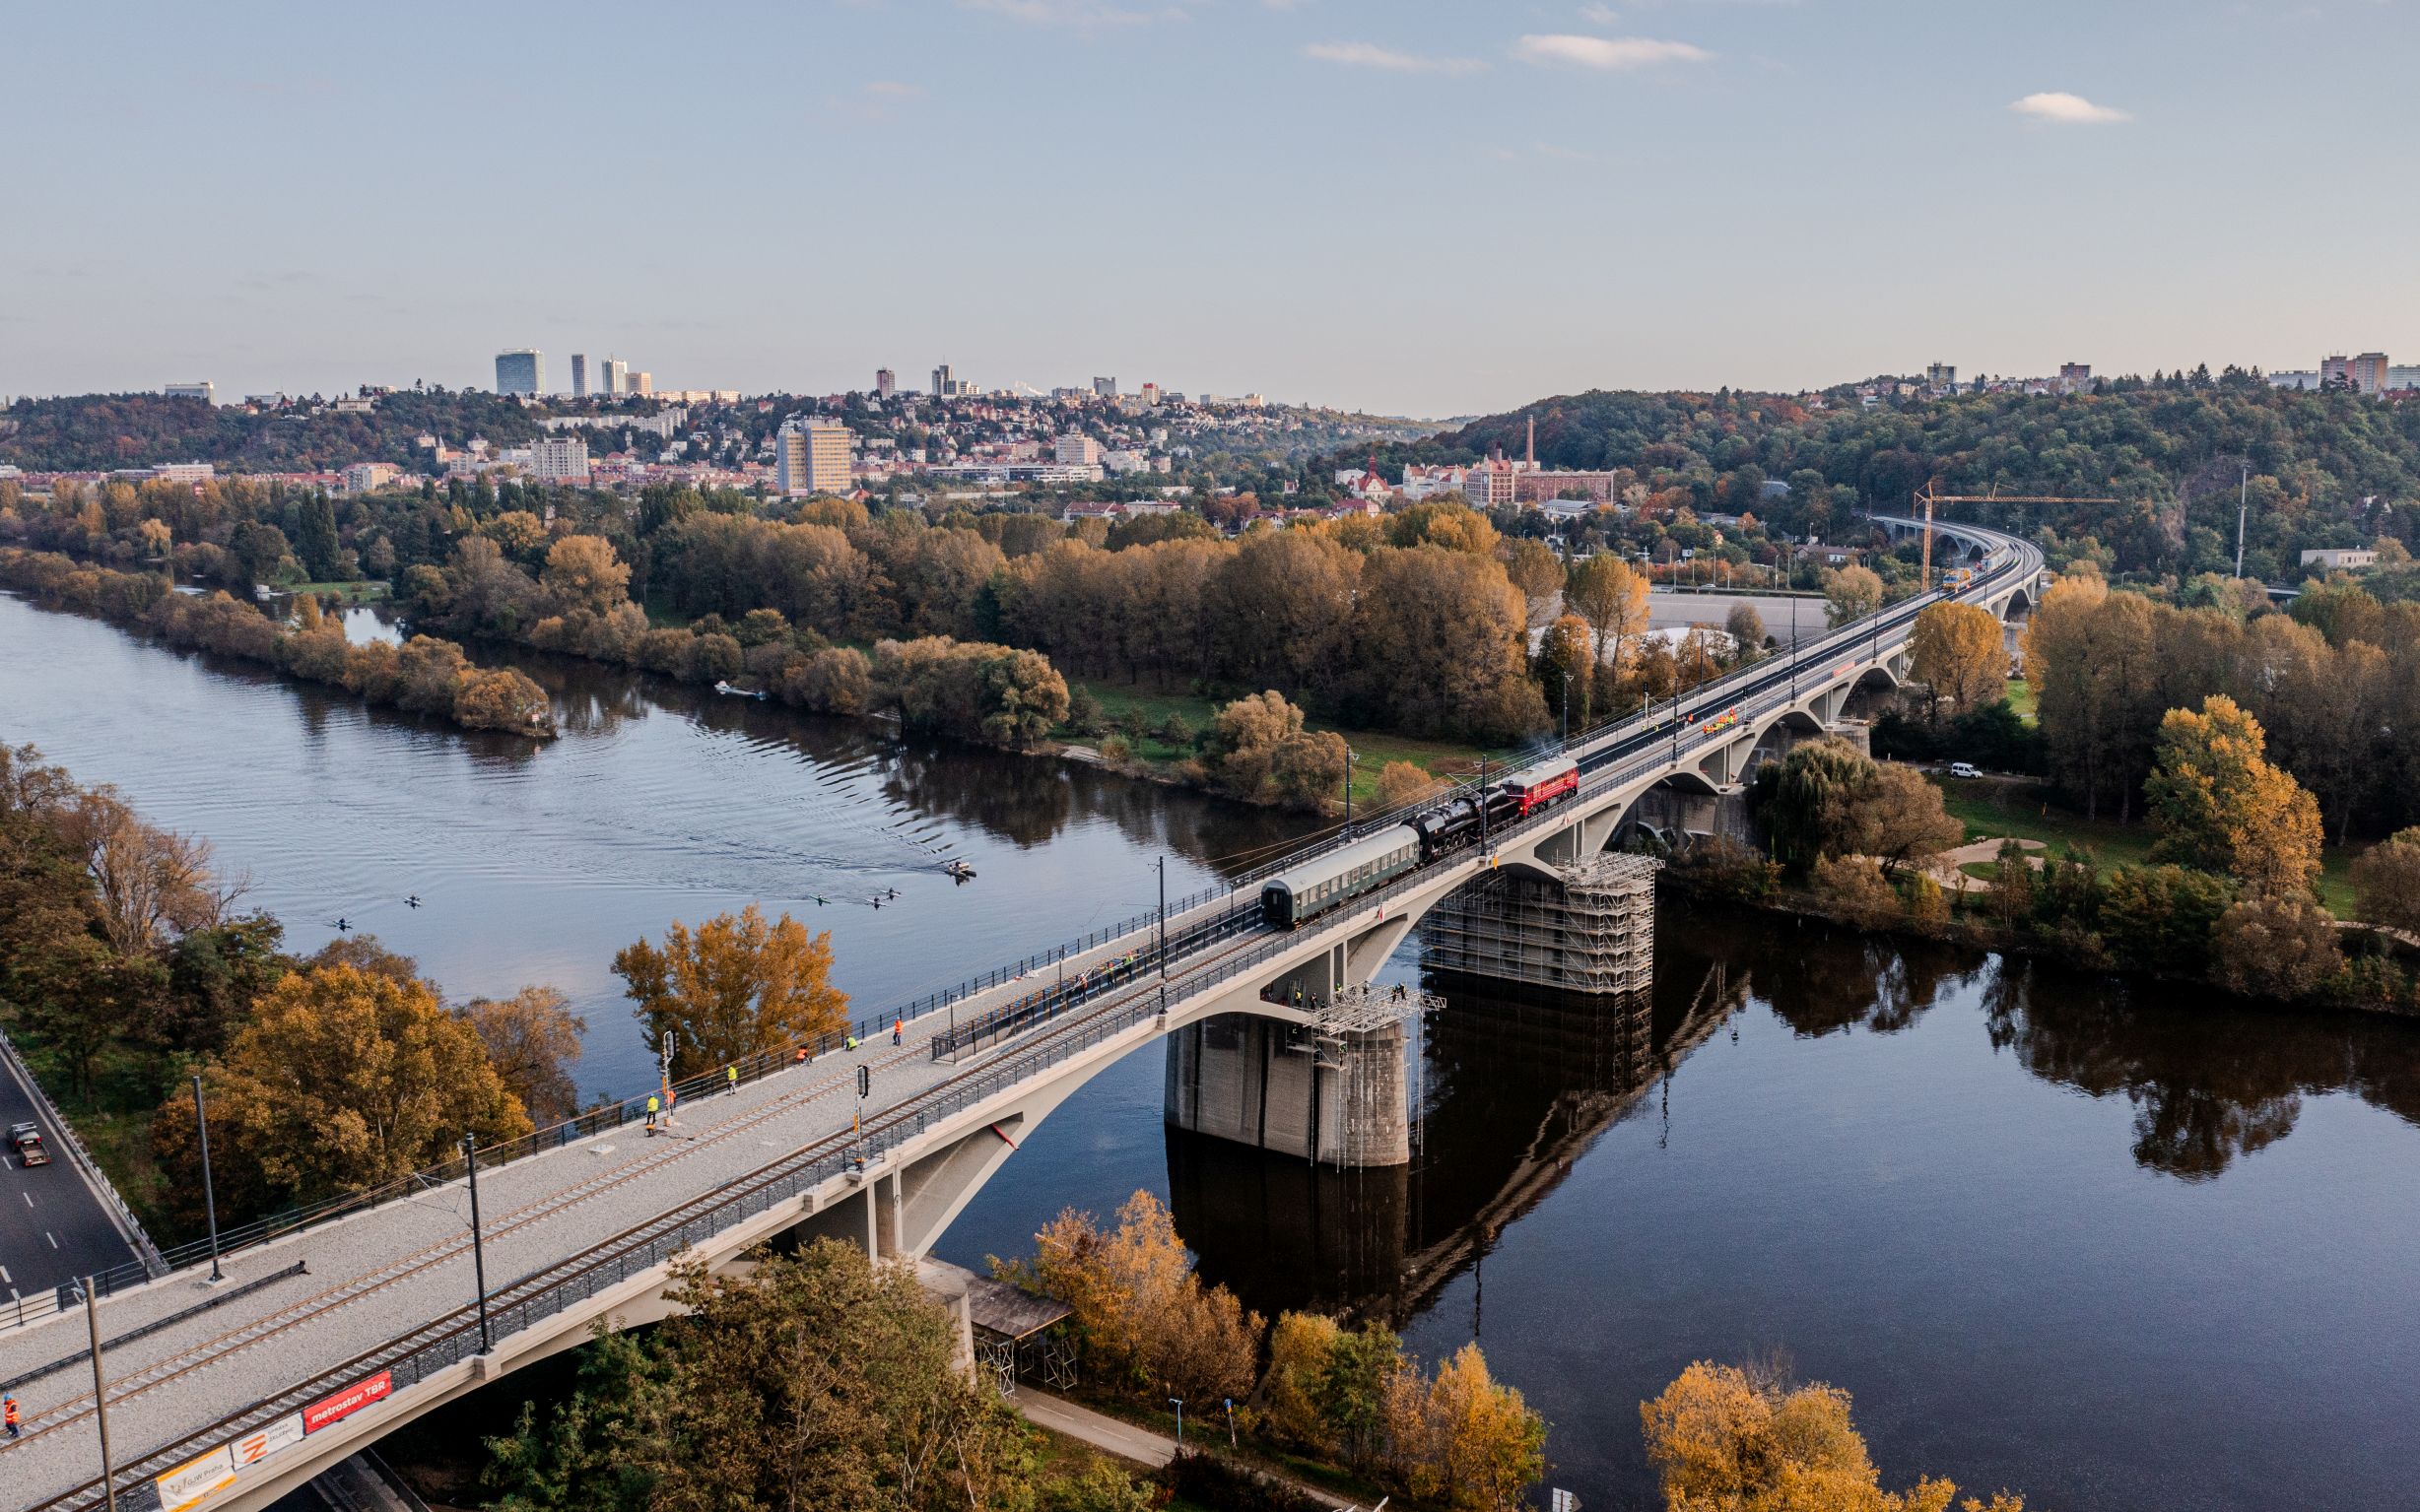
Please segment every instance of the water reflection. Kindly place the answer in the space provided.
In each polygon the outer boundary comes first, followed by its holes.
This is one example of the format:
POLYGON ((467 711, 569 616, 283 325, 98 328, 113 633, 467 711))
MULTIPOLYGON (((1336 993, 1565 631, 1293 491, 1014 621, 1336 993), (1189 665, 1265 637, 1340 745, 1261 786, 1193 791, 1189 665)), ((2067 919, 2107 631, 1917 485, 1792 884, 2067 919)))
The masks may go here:
POLYGON ((1168 1130, 1168 1185, 1178 1229, 1195 1248, 1204 1276, 1227 1283, 1263 1311, 1309 1307, 1365 1313, 1399 1321, 1414 1315, 1455 1278, 1479 1265, 1500 1234, 1550 1195, 1604 1131, 1619 1121, 1652 1114, 1651 1094, 1662 1077, 1714 1033, 1745 998, 1751 979, 1722 962, 1709 962, 1698 973, 1665 972, 1654 992, 1610 999, 1532 991, 1459 977, 1429 976, 1426 985, 1445 998, 1412 1042, 1415 1105, 1423 1109, 1412 1165, 1345 1172, 1174 1129, 1168 1130))
POLYGON ((2217 1177, 2236 1160, 2281 1141, 2294 1130, 2307 1096, 2346 1090, 2412 1123, 2420 1123, 2420 1061, 2410 1026, 2352 1016, 2287 1014, 2221 1003, 2156 986, 2116 993, 2107 983, 2040 963, 2003 961, 1985 1004, 1990 1040, 2038 1077, 2101 1097, 2123 1095, 2133 1106, 2134 1157, 2148 1168, 2193 1182, 2217 1177))

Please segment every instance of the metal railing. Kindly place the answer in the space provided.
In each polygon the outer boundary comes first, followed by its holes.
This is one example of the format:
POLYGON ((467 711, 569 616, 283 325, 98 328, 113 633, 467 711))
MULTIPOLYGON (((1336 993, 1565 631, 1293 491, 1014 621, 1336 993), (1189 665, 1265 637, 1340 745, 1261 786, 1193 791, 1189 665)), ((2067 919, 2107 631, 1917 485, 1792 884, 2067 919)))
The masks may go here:
MULTIPOLYGON (((6 1033, 0 1030, 0 1052, 48 1124, 57 1133, 70 1160, 79 1168, 91 1188, 106 1203, 139 1257, 95 1275, 95 1291, 101 1296, 167 1274, 171 1267, 152 1241, 141 1222, 34 1075, 6 1033)), ((61 1285, 37 1312, 30 1310, 24 1298, 16 1302, 12 1321, 16 1326, 82 1303, 82 1291, 73 1285, 61 1285)))

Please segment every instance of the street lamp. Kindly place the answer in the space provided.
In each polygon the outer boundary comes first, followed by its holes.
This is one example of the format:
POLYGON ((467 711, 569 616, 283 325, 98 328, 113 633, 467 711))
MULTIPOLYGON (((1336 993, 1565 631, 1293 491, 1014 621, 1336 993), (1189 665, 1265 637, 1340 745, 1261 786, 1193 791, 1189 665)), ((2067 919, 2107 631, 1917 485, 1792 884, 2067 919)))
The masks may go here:
POLYGON ((206 1121, 204 1114, 202 1077, 198 1073, 191 1076, 200 1155, 204 1182, 206 1214, 212 1262, 211 1282, 215 1283, 223 1281, 218 1233, 215 1216, 215 1201, 206 1121))
POLYGON ((492 1343, 487 1294, 484 1280, 484 1259, 476 1177, 476 1155, 474 1135, 466 1131, 461 1141, 468 1176, 474 1257, 475 1282, 480 1333, 480 1355, 491 1353, 492 1343))
POLYGON ((1180 1450, 1182 1446, 1183 1422, 1183 1400, 1172 1398, 1170 1402, 1176 1411, 1176 1443, 1180 1450))

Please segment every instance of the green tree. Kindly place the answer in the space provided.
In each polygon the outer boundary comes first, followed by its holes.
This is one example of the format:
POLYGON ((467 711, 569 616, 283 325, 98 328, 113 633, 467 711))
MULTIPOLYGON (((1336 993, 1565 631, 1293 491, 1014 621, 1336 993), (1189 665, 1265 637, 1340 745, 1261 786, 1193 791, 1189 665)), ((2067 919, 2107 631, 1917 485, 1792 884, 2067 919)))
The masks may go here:
POLYGON ((2354 862, 2350 876, 2358 894, 2362 918, 2370 922, 2420 936, 2420 827, 2401 830, 2368 850, 2354 862))

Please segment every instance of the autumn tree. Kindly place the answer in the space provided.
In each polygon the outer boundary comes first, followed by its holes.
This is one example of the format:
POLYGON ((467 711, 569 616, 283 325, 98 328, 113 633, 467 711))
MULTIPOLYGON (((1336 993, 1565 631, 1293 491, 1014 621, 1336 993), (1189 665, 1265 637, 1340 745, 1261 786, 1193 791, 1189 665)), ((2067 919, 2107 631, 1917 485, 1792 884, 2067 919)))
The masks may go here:
POLYGON ((1369 721, 1418 734, 1494 741, 1528 736, 1544 724, 1544 703, 1528 675, 1524 605, 1493 557, 1428 546, 1375 550, 1366 560, 1352 624, 1351 703, 1369 721))
POLYGON ((640 1342, 611 1336, 593 1345, 576 1393, 543 1428, 526 1409, 514 1434, 489 1441, 496 1460, 489 1476, 508 1512, 712 1512, 743 1506, 767 1512, 939 1512, 1023 1505, 1034 1468, 1027 1432, 1001 1398, 958 1365, 955 1323, 901 1261, 874 1264, 860 1248, 824 1238, 793 1258, 760 1251, 744 1277, 711 1276, 693 1266, 676 1273, 676 1315, 640 1342))
POLYGON ((1385 523, 1388 544, 1401 549, 1429 545, 1479 557, 1494 557, 1498 551, 1499 534, 1488 518, 1457 498, 1438 498, 1419 501, 1394 514, 1385 523))
POLYGON ((2350 876, 2359 897, 2360 916, 2369 922, 2420 936, 2420 828, 2405 828, 2374 846, 2354 862, 2350 876))
POLYGON ((1598 552, 1571 570, 1565 592, 1566 603, 1586 621, 1595 636, 1593 663, 1610 666, 1618 676, 1624 664, 1627 642, 1647 631, 1650 614, 1650 585, 1645 576, 1612 552, 1598 552))
POLYGON ((1088 1370, 1107 1385, 1156 1402, 1172 1396, 1197 1401, 1247 1396, 1253 1383, 1264 1320, 1244 1310, 1225 1285, 1203 1287, 1166 1207, 1147 1191, 1137 1191, 1119 1210, 1117 1227, 1104 1232, 1090 1214, 1067 1209, 1037 1233, 1037 1256, 1025 1281, 1070 1306, 1088 1370))
MULTIPOLYGON (((1908 1492, 1885 1492, 1861 1436, 1852 1425, 1849 1393, 1821 1383, 1791 1386, 1772 1373, 1695 1362, 1641 1412, 1647 1456, 1659 1475, 1667 1507, 1676 1512, 1720 1508, 1733 1512, 1946 1512, 1957 1489, 1951 1481, 1921 1478, 1908 1492)), ((1970 1497, 1963 1504, 1968 1512, 2022 1512, 2023 1499, 2000 1493, 1987 1505, 1970 1497)))
POLYGON ((1854 563, 1825 572, 1823 582, 1829 624, 1836 627, 1875 612, 1881 607, 1884 586, 1878 574, 1866 567, 1854 563))
POLYGON ((1380 811, 1403 809, 1419 803, 1445 788, 1445 782, 1409 760, 1390 760, 1381 767, 1378 780, 1378 801, 1380 811))
POLYGON ((1389 1427, 1390 1454, 1403 1483, 1421 1500, 1470 1512, 1514 1512, 1524 1505, 1522 1491, 1545 1475, 1545 1419, 1527 1408, 1519 1391, 1493 1380, 1477 1343, 1463 1345, 1425 1384, 1408 1366, 1394 1378, 1389 1427))
POLYGON ((585 1019, 570 1011, 568 996, 552 986, 530 985, 505 1000, 475 998, 456 1011, 478 1036, 500 1080, 520 1101, 534 1122, 542 1126, 561 1122, 578 1111, 577 1093, 569 1069, 581 1058, 585 1019))
MULTIPOLYGON (((428 984, 337 964, 289 973, 276 983, 202 1075, 211 1126, 213 1166, 222 1218, 380 1185, 449 1157, 466 1131, 484 1145, 526 1135, 532 1126, 522 1106, 497 1074, 471 1025, 444 1010, 428 984)), ((180 1091, 168 1098, 152 1122, 153 1148, 179 1205, 199 1196, 200 1184, 190 1100, 180 1091)))
POLYGON ((540 579, 554 614, 580 612, 604 617, 629 601, 630 567, 620 560, 611 544, 602 537, 575 535, 560 539, 548 551, 540 579))
POLYGON ((1767 630, 1761 615, 1751 603, 1741 602, 1732 607, 1725 619, 1724 629, 1733 642, 1735 658, 1742 663, 1755 661, 1764 654, 1767 630))
POLYGON ((2214 977, 2222 986, 2239 993, 2293 1001, 2312 997, 2343 968, 2337 933, 2326 911, 2304 892, 2272 891, 2257 893, 2230 906, 2219 918, 2214 934, 2214 977))
POLYGON ((1566 581, 1567 571, 1561 559, 1545 543, 1532 538, 1522 538, 1510 542, 1504 550, 1508 578, 1524 597, 1527 607, 1527 623, 1533 626, 1543 623, 1552 612, 1566 581))
POLYGON ((786 913, 771 925, 752 903, 737 916, 723 913, 692 930, 675 920, 658 949, 643 938, 616 953, 613 970, 624 979, 650 1050, 668 1033, 674 1044, 673 1073, 678 1078, 719 1068, 749 1056, 777 1053, 840 1029, 845 1021, 847 996, 828 983, 833 957, 829 930, 812 936, 786 913))
POLYGON ((1877 860, 1886 876, 1958 845, 1964 837, 1964 824, 1946 814, 1941 790, 1915 767, 1897 761, 1874 762, 1848 802, 1836 842, 1840 848, 1877 860))
POLYGON ((1270 779, 1279 748, 1303 734, 1304 713, 1277 691, 1273 690, 1236 699, 1221 708, 1214 717, 1204 745, 1203 759, 1213 779, 1239 796, 1256 796, 1270 779))
POLYGON ((1349 750, 1343 738, 1333 732, 1306 732, 1290 737, 1277 747, 1271 757, 1270 777, 1279 798, 1291 807, 1315 812, 1340 796, 1349 770, 1349 750))
POLYGON ((1997 700, 2004 694, 2006 663, 2001 623, 1987 610, 1972 604, 1945 602, 1927 606, 1916 616, 1911 644, 1914 677, 1929 689, 1933 714, 1945 702, 1956 715, 1997 700))
POLYGON ((2321 831, 2318 805, 2291 775, 2264 759, 2265 740, 2260 724, 2226 695, 2212 695, 2198 709, 2172 709, 2161 722, 2157 765, 2145 789, 2150 813, 2163 831, 2154 856, 2234 877, 2257 892, 2306 892, 2320 871, 2321 831))
POLYGON ((1590 627, 1580 616, 1566 614, 1555 621, 1542 635, 1535 665, 1535 676, 1551 709, 1576 732, 1583 732, 1590 727, 1595 680, 1591 672, 1594 650, 1590 627))

